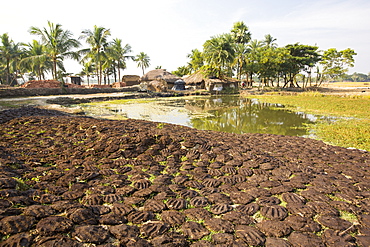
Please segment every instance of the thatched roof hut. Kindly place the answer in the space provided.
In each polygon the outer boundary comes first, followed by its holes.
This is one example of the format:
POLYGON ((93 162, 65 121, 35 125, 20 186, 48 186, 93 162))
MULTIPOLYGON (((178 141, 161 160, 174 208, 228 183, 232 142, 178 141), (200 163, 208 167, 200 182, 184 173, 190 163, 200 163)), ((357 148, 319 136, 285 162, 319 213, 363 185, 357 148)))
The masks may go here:
POLYGON ((141 81, 144 81, 163 80, 170 84, 174 84, 174 82, 181 78, 177 76, 172 74, 164 69, 157 69, 148 72, 144 75, 141 77, 141 81))
POLYGON ((187 86, 191 86, 195 88, 196 89, 204 89, 205 87, 205 82, 208 78, 200 71, 198 71, 191 75, 183 78, 187 86))
POLYGON ((140 76, 136 75, 125 75, 122 77, 122 81, 126 83, 127 87, 128 86, 138 85, 140 80, 140 76))
POLYGON ((211 78, 210 78, 206 76, 200 71, 197 72, 183 79, 185 82, 187 86, 191 86, 195 88, 196 89, 205 89, 209 91, 220 91, 226 88, 237 88, 238 86, 238 81, 234 79, 230 78, 225 79, 211 78))

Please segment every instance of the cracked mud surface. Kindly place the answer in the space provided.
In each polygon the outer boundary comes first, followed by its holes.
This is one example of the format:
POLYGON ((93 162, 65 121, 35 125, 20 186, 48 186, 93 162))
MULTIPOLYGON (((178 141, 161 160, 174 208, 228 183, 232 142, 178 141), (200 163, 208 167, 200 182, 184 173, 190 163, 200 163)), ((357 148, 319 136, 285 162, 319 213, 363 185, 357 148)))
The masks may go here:
POLYGON ((210 131, 202 131, 181 126, 137 120, 113 121, 71 116, 55 111, 27 107, 0 112, 0 246, 306 246, 370 246, 370 153, 327 145, 319 141, 304 138, 261 134, 245 134, 241 135, 210 131))

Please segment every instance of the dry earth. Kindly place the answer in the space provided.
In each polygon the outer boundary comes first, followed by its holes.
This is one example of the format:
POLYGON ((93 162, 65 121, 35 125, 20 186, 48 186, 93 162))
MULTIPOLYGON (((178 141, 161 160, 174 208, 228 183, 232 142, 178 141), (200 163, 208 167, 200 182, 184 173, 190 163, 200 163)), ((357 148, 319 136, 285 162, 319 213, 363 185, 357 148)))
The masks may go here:
POLYGON ((0 246, 226 246, 316 246, 370 246, 370 153, 327 145, 322 142, 306 138, 261 134, 245 134, 241 135, 210 131, 202 131, 181 126, 137 120, 112 121, 69 116, 60 112, 29 107, 0 111, 0 240, 0 246))

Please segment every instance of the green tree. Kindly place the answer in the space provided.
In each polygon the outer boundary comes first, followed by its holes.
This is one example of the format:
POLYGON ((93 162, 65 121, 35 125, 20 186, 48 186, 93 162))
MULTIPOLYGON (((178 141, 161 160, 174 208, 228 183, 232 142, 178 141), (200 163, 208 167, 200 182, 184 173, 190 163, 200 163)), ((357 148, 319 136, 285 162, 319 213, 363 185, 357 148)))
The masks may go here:
POLYGON ((78 54, 71 49, 80 47, 80 42, 72 37, 72 33, 68 30, 63 30, 61 24, 55 24, 49 21, 48 22, 48 29, 46 28, 41 29, 36 27, 30 27, 30 33, 41 37, 43 43, 46 47, 46 53, 50 58, 53 64, 52 69, 52 76, 56 81, 58 75, 57 68, 58 66, 64 73, 63 59, 66 58, 78 59, 78 54))
POLYGON ((272 37, 270 34, 266 34, 268 35, 265 35, 265 40, 263 41, 264 45, 268 47, 269 48, 276 48, 277 46, 278 45, 274 42, 278 39, 272 37))
POLYGON ((132 48, 129 44, 125 44, 123 47, 122 40, 117 38, 113 40, 113 41, 110 45, 108 51, 110 57, 114 62, 115 67, 116 67, 115 71, 118 71, 118 77, 120 81, 122 79, 120 73, 121 69, 126 69, 126 60, 129 59, 134 59, 134 56, 127 55, 132 52, 132 48))
POLYGON ((94 64, 90 61, 88 62, 87 62, 83 64, 83 68, 81 72, 78 74, 81 76, 86 76, 87 78, 87 82, 89 86, 90 84, 90 76, 93 75, 94 70, 95 72, 94 64))
POLYGON ((205 42, 203 46, 204 48, 203 55, 204 53, 204 59, 206 63, 205 70, 206 70, 206 74, 215 76, 219 78, 223 78, 224 76, 232 74, 232 64, 234 60, 235 52, 233 38, 231 34, 222 34, 224 35, 215 36, 205 42))
POLYGON ((104 62, 108 57, 106 51, 105 51, 109 44, 108 38, 111 34, 110 30, 103 27, 99 27, 95 25, 92 31, 88 29, 83 31, 82 32, 81 39, 85 39, 85 40, 90 46, 90 48, 79 51, 86 56, 82 60, 82 62, 86 61, 90 59, 94 63, 97 65, 95 67, 97 71, 98 81, 99 86, 102 82, 103 66, 104 62))
POLYGON ((1 63, 3 63, 5 73, 4 74, 5 79, 5 83, 9 85, 13 83, 11 82, 16 79, 17 75, 12 73, 17 71, 17 63, 22 55, 22 51, 19 43, 15 43, 9 36, 6 32, 4 34, 0 36, 1 42, 0 51, 0 55, 1 63))
POLYGON ((243 70, 245 74, 249 75, 249 86, 251 86, 252 79, 254 74, 258 73, 259 69, 259 63, 261 55, 261 51, 263 46, 263 42, 256 40, 252 40, 248 45, 248 52, 246 58, 246 62, 243 70))
POLYGON ((45 45, 41 44, 37 40, 33 40, 32 43, 25 44, 26 49, 25 53, 25 57, 21 60, 21 66, 25 68, 28 71, 35 74, 38 78, 40 80, 44 79, 45 81, 45 72, 46 72, 52 68, 52 63, 49 56, 46 53, 46 49, 45 45))
POLYGON ((140 52, 136 57, 135 61, 137 62, 137 67, 140 67, 142 70, 144 76, 144 70, 150 66, 150 60, 149 56, 145 53, 144 52, 140 52))
POLYGON ((358 54, 353 50, 349 48, 341 51, 339 51, 335 48, 331 48, 323 52, 322 59, 320 63, 323 67, 322 73, 323 75, 321 80, 323 80, 325 75, 326 76, 330 77, 328 78, 334 79, 339 77, 343 75, 347 72, 349 67, 353 67, 354 65, 354 56, 358 54))
POLYGON ((276 48, 267 46, 260 49, 260 52, 258 66, 258 71, 260 79, 263 83, 263 84, 267 86, 271 83, 271 86, 274 86, 273 83, 276 79, 279 87, 279 74, 283 71, 282 66, 290 57, 289 51, 284 48, 276 48))
POLYGON ((285 81, 284 88, 290 83, 290 87, 296 87, 294 86, 300 87, 295 81, 295 77, 300 71, 304 71, 308 72, 313 68, 320 59, 320 55, 317 50, 319 50, 317 46, 304 45, 298 43, 294 44, 289 44, 284 47, 289 51, 290 57, 285 62, 283 66, 284 68, 284 77, 285 81))
POLYGON ((231 34, 235 43, 242 44, 247 44, 251 39, 251 34, 248 27, 246 26, 244 22, 235 22, 231 31, 231 34))
POLYGON ((183 75, 188 75, 192 72, 191 71, 189 67, 190 66, 180 66, 182 67, 178 67, 176 71, 172 71, 171 73, 180 77, 185 76, 183 75))
POLYGON ((203 53, 197 49, 193 49, 190 54, 187 55, 187 56, 190 60, 189 64, 188 62, 188 68, 189 66, 190 73, 195 72, 201 69, 204 64, 204 60, 203 53))

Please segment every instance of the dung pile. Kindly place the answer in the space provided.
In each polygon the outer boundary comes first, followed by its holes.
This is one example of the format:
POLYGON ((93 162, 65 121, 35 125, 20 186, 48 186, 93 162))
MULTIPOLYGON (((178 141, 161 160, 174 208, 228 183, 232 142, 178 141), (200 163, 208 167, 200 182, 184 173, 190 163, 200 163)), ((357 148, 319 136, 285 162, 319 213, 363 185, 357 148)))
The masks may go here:
MULTIPOLYGON (((137 120, 112 121, 64 116, 35 110, 34 115, 49 115, 15 118, 23 109, 12 115, 7 110, 7 117, 0 127, 0 246, 63 246, 149 246, 339 246, 370 246, 370 212, 369 153, 326 145, 322 142, 304 138, 261 134, 235 134, 197 130, 181 126, 137 120)), ((28 114, 32 116, 32 109, 27 109, 28 114)))

